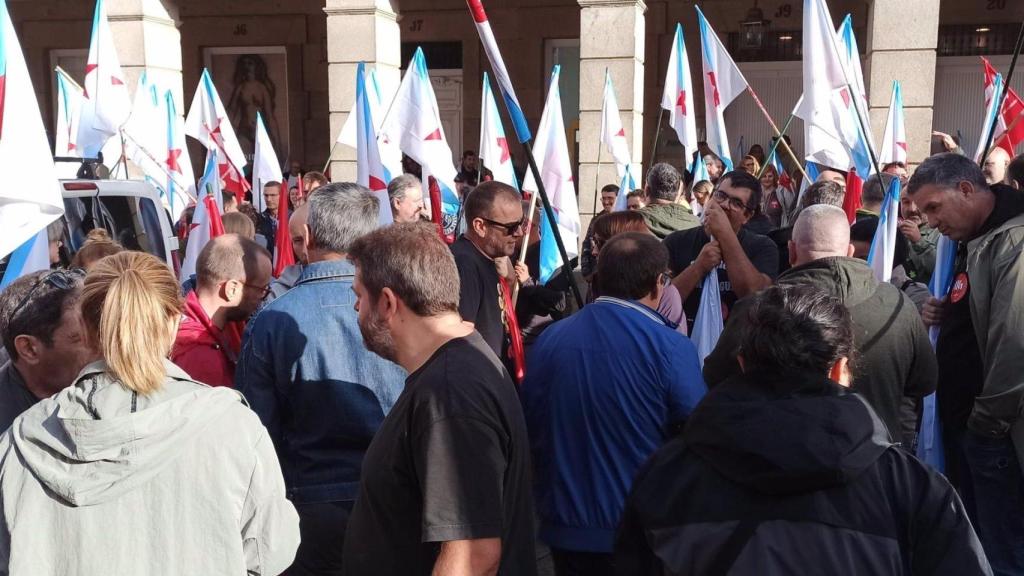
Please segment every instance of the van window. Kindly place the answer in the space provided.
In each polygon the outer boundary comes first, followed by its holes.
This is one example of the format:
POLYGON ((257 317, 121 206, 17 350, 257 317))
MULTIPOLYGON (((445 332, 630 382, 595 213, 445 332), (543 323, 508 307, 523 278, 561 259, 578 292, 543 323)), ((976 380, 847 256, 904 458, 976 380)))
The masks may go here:
POLYGON ((106 196, 100 197, 64 198, 66 228, 72 252, 77 252, 84 243, 88 232, 95 228, 104 228, 113 239, 128 249, 146 251, 164 260, 166 256, 165 243, 159 222, 160 215, 157 207, 150 199, 130 196, 106 196))

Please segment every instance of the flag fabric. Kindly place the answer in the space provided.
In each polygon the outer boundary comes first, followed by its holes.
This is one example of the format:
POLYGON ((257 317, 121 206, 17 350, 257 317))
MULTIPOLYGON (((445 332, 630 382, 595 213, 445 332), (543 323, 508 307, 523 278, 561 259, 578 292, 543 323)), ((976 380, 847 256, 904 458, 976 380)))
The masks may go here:
POLYGON ((624 183, 629 175, 628 188, 624 193, 620 185, 620 195, 627 193, 635 187, 630 173, 631 161, 627 139, 622 123, 610 73, 606 68, 605 82, 602 109, 602 119, 600 132, 601 143, 611 155, 616 166, 618 177, 624 183))
POLYGON ((105 0, 97 0, 94 12, 90 45, 83 86, 83 96, 78 134, 76 143, 84 157, 95 157, 109 138, 117 134, 128 119, 131 109, 131 102, 110 29, 105 8, 105 0))
POLYGON ((724 46, 707 21, 700 9, 697 8, 701 36, 704 90, 706 106, 706 140, 708 145, 722 161, 727 171, 733 170, 734 166, 725 127, 724 110, 732 101, 748 88, 747 82, 724 46))
POLYGON ((379 214, 378 219, 380 226, 394 222, 387 188, 390 179, 383 165, 377 137, 375 123, 370 102, 373 97, 368 93, 364 63, 360 62, 357 67, 356 80, 356 107, 355 111, 357 128, 357 183, 367 188, 379 199, 379 214))
POLYGON ((223 234, 224 230, 219 209, 212 195, 208 194, 203 196, 202 200, 197 204, 189 231, 185 257, 182 263, 180 273, 180 280, 185 281, 195 274, 199 254, 208 242, 212 239, 223 234))
POLYGON ((481 40, 513 124, 514 129, 520 142, 525 143, 533 138, 515 92, 492 31, 481 0, 467 0, 467 5, 473 18, 481 40))
POLYGON ((77 144, 78 132, 80 124, 83 95, 82 88, 75 83, 59 66, 56 70, 57 100, 57 111, 54 156, 81 157, 77 144))
MULTIPOLYGON (((998 122, 997 139, 994 145, 998 146, 1006 150, 1011 157, 1015 156, 1015 149, 1024 139, 1024 118, 1016 119, 1024 114, 1024 102, 1016 92, 1011 88, 1007 92, 1004 102, 1000 110, 1000 117, 998 122), (1008 134, 1004 134, 1015 121, 1016 123, 1008 134)), ((999 97, 1001 88, 997 90, 994 83, 997 73, 988 60, 982 57, 985 70, 985 102, 987 108, 991 101, 999 97)))
POLYGON ((691 197, 689 204, 691 210, 695 216, 701 216, 703 212, 703 207, 692 194, 692 189, 698 182, 705 181, 711 181, 707 166, 700 154, 696 154, 691 169, 693 176, 691 187, 691 197))
POLYGON ((619 190, 612 211, 615 212, 628 210, 628 194, 633 190, 639 188, 632 175, 632 170, 631 166, 627 164, 619 186, 619 190))
POLYGON ((0 290, 4 289, 11 283, 21 277, 34 272, 50 269, 49 246, 47 227, 32 236, 12 252, 0 283, 0 290))
POLYGON ((849 224, 852 226, 856 221, 857 211, 862 207, 862 196, 864 181, 858 174, 856 168, 852 168, 847 174, 843 202, 843 209, 847 216, 849 224))
POLYGON ((778 178, 778 185, 790 191, 794 191, 794 182, 792 178, 786 170, 778 154, 778 149, 772 152, 770 160, 771 164, 775 170, 778 178))
POLYGON ((816 181, 820 173, 818 166, 812 162, 807 162, 804 167, 804 171, 807 175, 809 179, 802 178, 798 196, 797 199, 797 207, 801 204, 804 195, 808 187, 816 181))
POLYGON ((872 241, 867 261, 872 269, 877 280, 881 283, 887 282, 891 279, 894 262, 899 212, 899 202, 901 191, 901 184, 899 178, 893 178, 884 198, 877 228, 872 241))
POLYGON ((879 156, 879 162, 883 165, 895 162, 907 163, 907 144, 901 86, 900 81, 894 81, 890 103, 879 156))
POLYGON ((840 112, 840 123, 844 140, 849 148, 851 163, 846 167, 855 167, 860 175, 865 176, 874 172, 870 151, 875 149, 870 133, 866 134, 861 130, 860 118, 867 118, 868 110, 866 89, 860 59, 860 53, 852 25, 852 18, 848 13, 837 32, 838 51, 840 60, 846 71, 845 76, 849 81, 849 86, 840 90, 838 94, 833 94, 833 107, 840 112))
MULTIPOLYGON (((370 112, 374 122, 374 133, 380 135, 380 130, 384 119, 385 103, 390 104, 393 99, 394 90, 384 90, 379 83, 375 70, 370 70, 366 74, 366 82, 370 112)), ((378 137, 378 147, 387 181, 402 173, 402 153, 397 144, 386 137, 378 137)), ((336 140, 337 143, 346 145, 354 149, 358 149, 358 133, 356 121, 357 102, 354 100, 349 113, 336 140)))
POLYGON ((33 238, 49 224, 63 214, 64 207, 50 146, 39 110, 37 97, 5 2, 0 2, 0 173, 9 175, 24 174, 29 178, 10 178, 0 193, 0 256, 6 256, 33 238))
MULTIPOLYGON (((208 71, 204 69, 185 121, 185 133, 199 141, 208 149, 217 150, 219 176, 223 182, 224 188, 236 194, 241 199, 250 186, 243 176, 247 162, 225 109, 208 71)), ((253 194, 254 203, 259 194, 253 194)))
MULTIPOLYGON (((429 77, 423 50, 418 48, 409 65, 390 110, 382 125, 381 136, 397 143, 402 151, 421 166, 424 186, 432 176, 436 181, 439 190, 441 209, 450 218, 457 217, 460 204, 454 182, 457 172, 454 166, 452 153, 444 134, 437 102, 429 77)), ((435 221, 441 221, 436 214, 431 214, 435 221)))
MULTIPOLYGON (((252 178, 254 189, 252 196, 252 204, 260 214, 267 209, 262 192, 264 186, 271 182, 283 183, 283 176, 278 156, 274 150, 260 113, 256 113, 256 129, 252 178)), ((287 198, 289 192, 282 184, 281 196, 287 198)))
POLYGON ((488 72, 483 72, 481 115, 481 131, 479 151, 478 155, 481 162, 493 175, 493 179, 519 189, 514 167, 512 163, 508 143, 494 96, 491 90, 488 72))
POLYGON ((273 277, 279 277, 284 269, 295 264, 296 262, 289 230, 289 212, 288 208, 289 200, 289 195, 283 187, 279 196, 278 207, 278 220, 279 224, 275 240, 275 247, 273 259, 273 277))
MULTIPOLYGON (((986 151, 985 147, 989 139, 993 126, 994 121, 996 123, 995 130, 997 136, 1000 132, 996 98, 994 97, 986 101, 986 110, 983 121, 981 133, 974 157, 974 162, 980 162, 986 151)), ((1000 73, 996 73, 992 81, 992 91, 997 95, 1001 92, 1003 84, 1003 79, 1000 73)), ((1005 132, 1005 125, 1003 129, 1005 132)))
MULTIPOLYGON (((177 220, 186 207, 197 198, 194 173, 185 138, 184 118, 178 114, 172 91, 167 89, 164 93, 166 120, 166 132, 167 136, 165 166, 167 170, 165 199, 173 218, 177 220)), ((222 210, 222 200, 219 196, 215 199, 222 210)))
MULTIPOLYGON (((562 265, 563 261, 557 247, 553 227, 557 226, 569 259, 578 256, 578 241, 581 224, 565 130, 559 86, 560 67, 555 65, 552 73, 545 104, 533 149, 543 184, 557 222, 551 224, 545 214, 541 224, 540 253, 540 282, 545 285, 562 265)), ((539 189, 532 173, 527 173, 522 190, 537 193, 539 189)))
MULTIPOLYGON (((944 472, 945 462, 940 421, 937 414, 937 400, 934 392, 923 399, 921 425, 917 448, 917 457, 939 472, 944 472)), ((933 297, 940 299, 946 296, 951 288, 957 248, 957 243, 946 236, 941 236, 937 244, 935 269, 929 285, 929 289, 933 297)), ((933 348, 937 345, 940 326, 930 326, 929 335, 933 348)))
POLYGON ((844 137, 844 123, 849 123, 849 109, 846 102, 851 102, 843 64, 838 51, 837 40, 830 13, 824 0, 804 0, 802 61, 803 79, 803 96, 795 114, 804 121, 806 159, 823 165, 842 169, 853 165, 849 146, 844 137), (835 105, 837 94, 841 100, 844 93, 847 97, 843 111, 837 110, 835 105))
POLYGON ((714 349, 723 330, 724 324, 717 268, 712 269, 703 280, 700 300, 697 313, 694 322, 692 340, 697 350, 700 363, 702 368, 705 359, 714 349))
POLYGON ((697 137, 695 111, 693 103, 693 90, 691 73, 681 25, 677 23, 670 54, 661 104, 661 108, 669 112, 669 122, 683 147, 683 158, 691 158, 697 151, 697 137))

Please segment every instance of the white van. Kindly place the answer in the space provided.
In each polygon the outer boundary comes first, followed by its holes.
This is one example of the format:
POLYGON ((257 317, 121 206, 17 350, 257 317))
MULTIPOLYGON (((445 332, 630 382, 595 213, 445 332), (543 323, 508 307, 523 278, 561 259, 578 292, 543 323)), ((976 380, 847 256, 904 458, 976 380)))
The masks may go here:
POLYGON ((145 251, 162 259, 177 272, 179 265, 177 257, 178 239, 168 211, 163 207, 157 189, 145 181, 131 180, 76 180, 60 180, 65 208, 65 243, 69 256, 74 254, 83 244, 89 231, 95 228, 104 228, 113 239, 129 249, 145 251))

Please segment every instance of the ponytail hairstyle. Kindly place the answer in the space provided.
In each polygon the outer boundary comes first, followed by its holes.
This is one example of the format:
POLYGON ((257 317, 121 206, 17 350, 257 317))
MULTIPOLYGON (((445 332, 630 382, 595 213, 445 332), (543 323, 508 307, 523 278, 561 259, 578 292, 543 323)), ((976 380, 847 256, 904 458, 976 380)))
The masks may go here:
POLYGON ((101 353, 111 372, 125 388, 144 395, 159 390, 166 376, 164 361, 172 347, 182 308, 179 285, 170 269, 158 258, 144 252, 126 251, 104 258, 96 263, 86 276, 80 303, 83 321, 90 340, 101 353))

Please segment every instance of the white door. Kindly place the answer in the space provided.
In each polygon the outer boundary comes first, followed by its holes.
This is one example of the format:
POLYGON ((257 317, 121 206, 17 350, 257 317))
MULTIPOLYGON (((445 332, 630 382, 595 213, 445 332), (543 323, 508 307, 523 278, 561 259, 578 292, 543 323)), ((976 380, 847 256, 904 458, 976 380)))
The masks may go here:
POLYGON ((461 160, 461 155, 463 151, 463 119, 462 112, 463 90, 463 74, 461 69, 441 69, 429 71, 431 81, 438 103, 444 135, 451 149, 453 156, 453 162, 457 168, 461 160))

